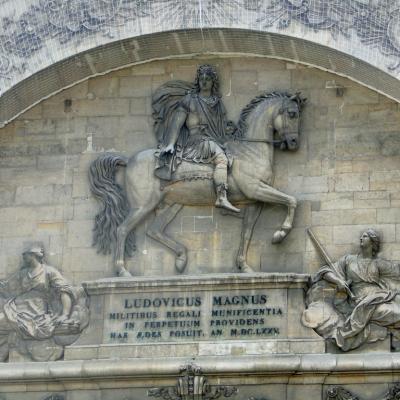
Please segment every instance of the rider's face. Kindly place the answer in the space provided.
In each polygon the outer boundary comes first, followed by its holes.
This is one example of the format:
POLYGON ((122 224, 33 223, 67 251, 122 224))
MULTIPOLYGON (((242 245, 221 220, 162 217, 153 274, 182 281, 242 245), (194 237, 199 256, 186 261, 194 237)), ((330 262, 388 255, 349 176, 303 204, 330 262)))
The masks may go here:
POLYGON ((199 77, 199 86, 201 90, 207 90, 207 91, 211 90, 213 84, 213 80, 211 76, 207 74, 201 74, 199 77))

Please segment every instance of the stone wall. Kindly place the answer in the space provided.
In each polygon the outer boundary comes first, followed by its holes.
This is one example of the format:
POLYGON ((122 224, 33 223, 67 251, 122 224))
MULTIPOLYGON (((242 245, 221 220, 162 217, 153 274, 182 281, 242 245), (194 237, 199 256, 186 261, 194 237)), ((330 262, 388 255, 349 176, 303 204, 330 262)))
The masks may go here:
MULTIPOLYGON (((93 219, 99 206, 90 193, 87 175, 89 163, 105 150, 129 155, 155 145, 152 129, 151 94, 161 84, 172 79, 193 80, 197 65, 206 61, 217 66, 222 86, 223 101, 231 119, 237 121, 240 111, 252 98, 264 91, 283 90, 300 91, 309 100, 303 112, 301 146, 296 154, 276 151, 275 164, 276 177, 275 186, 286 193, 295 195, 299 202, 294 229, 283 243, 275 246, 270 244, 273 233, 284 219, 285 209, 277 206, 264 208, 255 230, 249 256, 250 263, 256 271, 313 272, 322 264, 304 229, 311 225, 333 258, 357 249, 359 233, 366 227, 376 227, 383 235, 383 257, 399 260, 400 213, 399 112, 398 104, 349 80, 316 69, 270 59, 230 58, 159 61, 128 68, 83 82, 39 104, 0 131, 0 236, 0 263, 3 276, 15 271, 21 260, 20 253, 25 243, 39 240, 44 243, 49 263, 61 269, 66 277, 75 282, 113 275, 111 256, 98 255, 91 246, 93 219), (332 80, 346 87, 341 98, 332 87, 332 80)), ((241 219, 221 215, 218 210, 206 207, 185 207, 167 229, 169 233, 189 248, 189 262, 185 274, 235 271, 234 262, 240 236, 241 219)), ((137 231, 137 251, 127 266, 136 275, 174 275, 174 259, 170 252, 143 234, 151 216, 137 231)))

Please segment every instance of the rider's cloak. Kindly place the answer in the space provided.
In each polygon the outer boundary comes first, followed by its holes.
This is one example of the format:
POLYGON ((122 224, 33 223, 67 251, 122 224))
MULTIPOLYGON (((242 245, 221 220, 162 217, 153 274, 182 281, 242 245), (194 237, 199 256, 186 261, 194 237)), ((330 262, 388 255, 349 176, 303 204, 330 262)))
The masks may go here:
POLYGON ((198 122, 189 126, 185 123, 180 130, 173 155, 168 154, 161 156, 158 151, 158 161, 156 167, 155 174, 162 179, 169 180, 179 164, 183 160, 201 163, 211 163, 215 156, 217 146, 221 147, 226 138, 225 133, 227 125, 226 112, 219 96, 212 96, 203 99, 195 90, 192 84, 182 81, 171 81, 161 86, 155 93, 153 97, 153 106, 155 121, 155 132, 158 142, 158 148, 160 149, 168 145, 172 134, 172 124, 175 113, 183 112, 187 115, 194 114, 198 122))

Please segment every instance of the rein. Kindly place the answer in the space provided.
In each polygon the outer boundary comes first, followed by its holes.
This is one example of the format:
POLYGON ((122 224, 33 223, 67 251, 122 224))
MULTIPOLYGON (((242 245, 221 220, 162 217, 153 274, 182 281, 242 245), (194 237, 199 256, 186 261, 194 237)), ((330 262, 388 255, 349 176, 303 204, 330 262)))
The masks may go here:
MULTIPOLYGON (((286 138, 284 139, 279 140, 259 139, 255 138, 253 139, 242 137, 237 137, 233 139, 236 141, 253 143, 251 142, 258 143, 264 143, 273 145, 275 147, 281 146, 282 144, 286 144, 287 142, 286 138)), ((284 115, 284 111, 288 111, 288 107, 285 104, 285 99, 283 99, 282 102, 281 107, 279 112, 284 115)), ((286 137, 291 132, 286 132, 286 130, 288 126, 287 120, 287 116, 285 116, 284 121, 285 125, 282 130, 284 131, 284 135, 282 136, 286 137)))
POLYGON ((257 142, 271 144, 275 146, 282 144, 282 143, 286 141, 282 140, 276 140, 260 139, 256 139, 240 138, 236 138, 233 140, 237 141, 246 142, 257 142))

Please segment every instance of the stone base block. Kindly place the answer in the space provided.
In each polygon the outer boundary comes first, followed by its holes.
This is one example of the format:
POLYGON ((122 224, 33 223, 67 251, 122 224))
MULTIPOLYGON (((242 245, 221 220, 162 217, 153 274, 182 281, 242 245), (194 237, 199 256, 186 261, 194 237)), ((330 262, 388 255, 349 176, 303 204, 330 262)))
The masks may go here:
POLYGON ((89 326, 76 343, 65 350, 65 360, 108 358, 201 356, 206 355, 229 356, 243 355, 324 353, 325 343, 313 330, 302 326, 300 318, 304 309, 304 292, 309 276, 302 274, 218 274, 156 278, 106 279, 83 283, 91 299, 91 320, 89 326))

